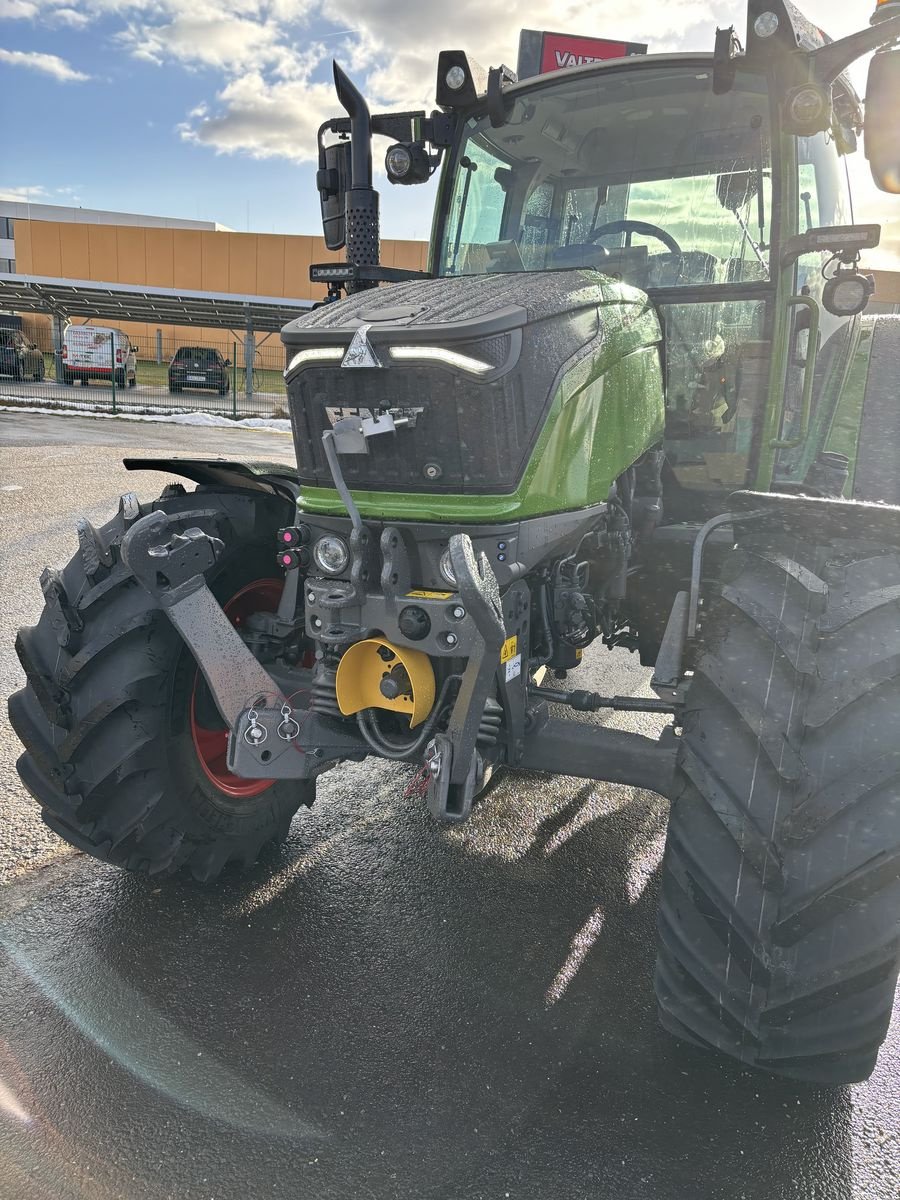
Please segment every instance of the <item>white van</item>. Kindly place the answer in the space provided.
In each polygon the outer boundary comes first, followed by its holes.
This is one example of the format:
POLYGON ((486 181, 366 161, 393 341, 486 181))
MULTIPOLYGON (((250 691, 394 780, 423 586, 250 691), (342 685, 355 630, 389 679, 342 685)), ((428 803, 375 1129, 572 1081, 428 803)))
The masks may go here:
POLYGON ((83 386, 92 378, 111 380, 113 371, 113 358, 115 362, 115 382, 118 387, 134 387, 136 383, 136 349, 124 332, 117 328, 69 324, 64 331, 64 343, 62 351, 64 383, 71 385, 79 378, 83 386))

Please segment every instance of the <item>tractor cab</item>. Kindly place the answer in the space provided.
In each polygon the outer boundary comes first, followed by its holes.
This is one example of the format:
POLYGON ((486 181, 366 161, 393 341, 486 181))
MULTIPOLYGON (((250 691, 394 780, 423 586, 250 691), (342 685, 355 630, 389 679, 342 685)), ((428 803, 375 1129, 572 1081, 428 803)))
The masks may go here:
MULTIPOLYGON (((386 157, 387 178, 396 185, 422 182, 443 162, 431 251, 431 274, 442 277, 590 269, 648 294, 658 315, 666 414, 667 512, 689 521, 720 510, 725 496, 740 486, 799 487, 822 455, 873 286, 858 268, 861 253, 879 242, 879 226, 854 226, 847 163, 862 129, 862 107, 845 68, 865 50, 891 44, 885 21, 896 27, 900 3, 878 4, 870 29, 834 43, 788 2, 751 0, 744 45, 731 29, 718 31, 712 54, 638 55, 597 62, 518 81, 505 67, 485 72, 460 51, 441 52, 436 93, 443 112, 410 122, 417 139, 393 144, 386 157)), ((893 191, 899 158, 892 97, 898 89, 900 53, 880 50, 870 72, 866 151, 878 186, 893 191)), ((353 264, 351 220, 365 189, 349 186, 351 142, 326 148, 347 161, 347 190, 322 191, 324 214, 346 195, 347 221, 332 248, 346 244, 353 264)), ((364 132, 357 112, 354 144, 377 132, 395 136, 403 118, 367 117, 364 132)), ((353 87, 339 71, 338 91, 346 107, 353 87)), ((354 120, 328 126, 349 133, 354 120)), ((347 290, 375 282, 359 277, 347 290)))
POLYGON ((666 453, 670 493, 669 509, 689 518, 721 508, 723 494, 755 482, 762 471, 784 485, 801 482, 811 465, 803 448, 810 423, 829 426, 846 366, 859 337, 859 313, 872 290, 868 278, 860 275, 852 306, 823 305, 823 290, 836 269, 855 267, 858 250, 878 240, 875 227, 854 227, 846 157, 855 150, 861 103, 845 73, 833 77, 827 117, 797 134, 797 120, 778 100, 799 45, 814 53, 828 42, 788 4, 770 10, 751 5, 746 55, 730 31, 721 31, 714 54, 631 57, 537 77, 502 89, 502 104, 468 116, 453 150, 438 208, 433 267, 438 276, 589 267, 648 293, 660 318, 666 413, 666 453), (842 236, 848 236, 852 254, 836 258, 842 236), (817 243, 813 230, 843 230, 817 243), (778 412, 766 414, 768 396, 779 396, 778 412))
MULTIPOLYGON (((487 114, 466 122, 439 222, 434 267, 438 276, 589 268, 649 294, 660 317, 667 415, 667 457, 681 487, 709 491, 745 485, 766 389, 778 268, 773 252, 773 196, 780 188, 766 74, 742 69, 725 95, 715 94, 712 57, 624 59, 620 65, 561 73, 511 91, 507 119, 496 129, 487 114)), ((843 193, 826 174, 827 150, 822 139, 821 186, 809 185, 832 225, 843 193)))

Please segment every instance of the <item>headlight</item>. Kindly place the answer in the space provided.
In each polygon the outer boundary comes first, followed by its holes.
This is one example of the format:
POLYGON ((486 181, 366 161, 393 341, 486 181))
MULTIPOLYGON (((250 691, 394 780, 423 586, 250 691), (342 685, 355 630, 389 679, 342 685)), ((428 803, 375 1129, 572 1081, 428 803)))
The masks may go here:
POLYGON ((416 184, 428 181, 432 172, 432 163, 424 144, 420 142, 397 143, 388 148, 385 159, 385 168, 389 181, 394 184, 416 184))
POLYGON ((295 369, 310 362, 333 361, 341 360, 345 352, 342 347, 313 347, 299 351, 294 355, 284 372, 285 377, 295 369))
POLYGON ((350 557, 349 549, 345 541, 337 535, 325 535, 316 541, 313 548, 313 557, 316 565, 326 574, 338 574, 344 570, 349 563, 350 557))
POLYGON ((401 144, 395 144, 388 149, 385 160, 386 173, 399 181, 408 174, 412 166, 412 157, 408 147, 401 144))
POLYGON ((863 275, 855 271, 839 271, 825 283, 822 296, 823 307, 831 314, 839 316, 851 316, 863 311, 867 306, 874 289, 873 277, 863 275))
POLYGON ((454 91, 460 90, 464 85, 466 81, 466 72, 462 66, 457 64, 450 67, 447 71, 445 76, 445 80, 447 87, 454 91))
POLYGON ((437 362, 476 375, 484 375, 497 368, 492 364, 447 348, 415 345, 397 345, 390 348, 391 358, 396 361, 427 362, 437 362))
POLYGON ((763 11, 756 19, 754 23, 754 31, 757 36, 764 39, 774 35, 777 31, 779 26, 779 19, 777 14, 773 11, 763 11))
POLYGON ((439 563, 439 567, 440 573, 444 580, 455 587, 457 583, 450 558, 450 552, 448 547, 441 555, 439 563))

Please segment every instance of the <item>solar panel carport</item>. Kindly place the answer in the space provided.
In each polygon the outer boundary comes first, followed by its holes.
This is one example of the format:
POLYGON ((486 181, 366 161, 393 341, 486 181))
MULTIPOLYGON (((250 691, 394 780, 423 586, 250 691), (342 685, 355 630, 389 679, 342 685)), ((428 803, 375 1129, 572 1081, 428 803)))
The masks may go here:
POLYGON ((247 397, 251 396, 256 333, 276 334, 286 323, 312 307, 311 301, 279 297, 217 293, 27 275, 0 274, 0 309, 47 314, 53 318, 54 351, 59 362, 64 322, 76 318, 86 318, 112 322, 126 320, 242 331, 247 397))

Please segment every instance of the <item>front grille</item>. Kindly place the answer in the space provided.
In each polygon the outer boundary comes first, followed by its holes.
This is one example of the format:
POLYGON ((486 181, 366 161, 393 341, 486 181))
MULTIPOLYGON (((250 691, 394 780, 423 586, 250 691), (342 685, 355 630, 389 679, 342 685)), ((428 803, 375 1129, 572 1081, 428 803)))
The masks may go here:
MULTIPOLYGON (((382 370, 346 370, 331 365, 303 368, 289 384, 288 395, 301 483, 317 486, 333 486, 320 438, 332 423, 327 410, 420 409, 415 425, 368 439, 368 455, 342 455, 341 466, 348 486, 367 490, 451 492, 513 491, 523 471, 539 423, 546 395, 533 392, 531 406, 527 403, 519 372, 514 370, 493 383, 479 383, 452 372, 432 367, 393 367, 382 370)), ((477 353, 485 356, 485 342, 480 341, 477 353)))

